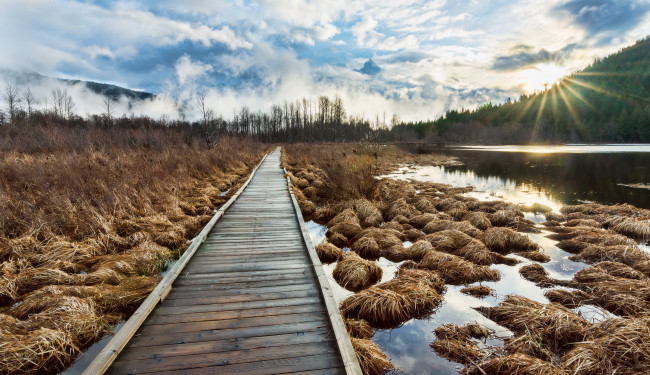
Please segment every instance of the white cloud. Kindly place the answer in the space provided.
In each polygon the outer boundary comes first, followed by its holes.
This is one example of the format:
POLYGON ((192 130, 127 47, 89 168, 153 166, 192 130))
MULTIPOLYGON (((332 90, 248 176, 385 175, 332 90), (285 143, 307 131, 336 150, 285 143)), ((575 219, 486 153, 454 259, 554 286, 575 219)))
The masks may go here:
POLYGON ((207 73, 213 71, 213 66, 199 62, 192 62, 190 57, 187 54, 179 58, 175 65, 175 69, 178 79, 179 85, 184 85, 190 81, 194 81, 207 73))

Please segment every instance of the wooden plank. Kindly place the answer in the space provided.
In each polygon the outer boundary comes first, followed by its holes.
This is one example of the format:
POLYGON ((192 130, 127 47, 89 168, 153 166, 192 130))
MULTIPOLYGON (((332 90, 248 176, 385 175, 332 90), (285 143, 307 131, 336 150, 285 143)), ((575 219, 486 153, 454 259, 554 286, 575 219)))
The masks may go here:
MULTIPOLYGON (((304 371, 331 368, 333 363, 340 361, 340 354, 336 353, 331 354, 310 356, 252 362, 229 365, 226 372, 233 374, 240 374, 255 375, 270 374, 289 373, 299 371, 304 371)), ((187 374, 198 375, 219 373, 223 370, 216 366, 199 368, 160 372, 160 374, 168 375, 187 374)))
POLYGON ((149 332, 158 335, 175 335, 182 336, 181 333, 216 330, 231 329, 250 327, 274 326, 284 324, 321 321, 325 321, 322 314, 318 314, 314 312, 306 312, 308 313, 285 314, 239 318, 190 322, 178 322, 152 325, 148 324, 142 326, 142 334, 149 332))
POLYGON ((182 345, 165 345, 148 347, 144 347, 137 351, 132 351, 119 358, 123 361, 132 361, 148 359, 181 356, 191 354, 201 354, 245 350, 250 350, 265 347, 269 347, 326 341, 333 339, 327 329, 321 328, 301 334, 288 334, 261 336, 224 340, 199 342, 193 343, 186 343, 182 345))
POLYGON ((227 303, 242 302, 256 300, 271 300, 289 298, 295 298, 319 296, 321 292, 316 288, 308 290, 289 291, 283 292, 249 294, 243 295, 235 295, 219 297, 211 297, 201 298, 200 300, 192 299, 177 299, 169 300, 166 304, 166 306, 172 307, 193 305, 197 305, 219 303, 227 303))
POLYGON ((326 311, 324 306, 312 303, 307 304, 273 307, 267 307, 251 309, 221 311, 218 315, 213 312, 195 313, 191 313, 171 315, 165 315, 152 313, 144 323, 148 325, 174 323, 193 322, 212 320, 223 320, 274 315, 280 315, 292 313, 313 313, 326 311))
POLYGON ((117 356, 157 304, 164 299, 170 289, 172 284, 199 246, 205 239, 211 230, 227 209, 235 201, 250 182, 255 174, 256 170, 262 165, 267 156, 266 154, 260 162, 253 170, 248 178, 237 192, 217 211, 213 217, 199 234, 193 240, 189 247, 150 295, 146 298, 140 306, 84 371, 83 375, 89 375, 102 374, 106 371, 117 356))
POLYGON ((192 369, 209 367, 216 370, 218 366, 231 366, 237 364, 241 364, 264 361, 290 359, 296 357, 323 355, 332 355, 337 354, 335 347, 324 347, 320 342, 308 342, 296 345, 287 345, 283 346, 261 347, 254 350, 238 350, 227 352, 214 352, 207 356, 203 353, 199 354, 190 354, 182 356, 168 357, 157 357, 145 360, 131 361, 116 361, 116 370, 122 368, 127 369, 132 368, 134 364, 138 366, 138 373, 145 373, 192 369))
POLYGON ((329 322, 317 321, 272 325, 257 327, 213 330, 202 332, 191 332, 181 337, 177 336, 162 335, 151 336, 135 335, 129 343, 128 347, 133 348, 149 346, 168 345, 177 345, 194 342, 210 341, 274 335, 302 333, 325 327, 329 327, 329 322))
POLYGON ((247 309, 280 306, 292 306, 306 304, 320 304, 320 296, 308 296, 310 297, 291 298, 287 298, 271 300, 260 300, 226 303, 215 303, 209 304, 171 307, 167 306, 161 306, 155 310, 155 314, 168 315, 195 313, 200 313, 204 312, 209 313, 214 313, 231 310, 242 309, 247 309))
POLYGON ((297 291, 313 290, 316 288, 312 282, 306 282, 308 283, 273 286, 246 286, 238 288, 211 288, 207 286, 199 288, 174 288, 166 298, 167 300, 205 298, 206 296, 217 295, 221 297, 226 296, 246 295, 255 294, 275 293, 297 291))

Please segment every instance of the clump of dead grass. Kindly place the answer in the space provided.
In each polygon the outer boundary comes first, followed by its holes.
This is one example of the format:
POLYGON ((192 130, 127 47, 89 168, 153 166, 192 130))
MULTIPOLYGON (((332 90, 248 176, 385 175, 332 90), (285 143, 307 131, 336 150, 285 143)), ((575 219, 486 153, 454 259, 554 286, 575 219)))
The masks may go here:
POLYGON ((380 375, 387 373, 394 369, 394 368, 387 356, 375 343, 370 340, 351 337, 351 342, 357 356, 357 358, 363 374, 375 375, 374 374, 380 375))
POLYGON ((377 243, 374 238, 370 237, 360 237, 352 246, 351 250, 355 252, 363 258, 370 260, 376 260, 380 258, 382 254, 382 250, 377 243))
POLYGON ((472 237, 478 237, 482 232, 477 228, 467 221, 459 221, 459 222, 447 220, 437 220, 428 223, 422 230, 425 234, 430 234, 446 230, 454 230, 462 232, 472 237))
POLYGON ((476 323, 469 323, 462 326, 451 324, 447 324, 436 328, 434 332, 436 336, 436 340, 430 345, 433 350, 440 355, 450 360, 467 365, 478 362, 490 354, 480 349, 472 339, 483 339, 488 337, 494 332, 476 323))
POLYGON ((339 285, 351 291, 357 292, 368 287, 381 279, 383 273, 382 268, 375 263, 364 259, 354 252, 346 252, 342 257, 334 269, 332 275, 339 285))
POLYGON ((472 286, 466 287, 460 290, 461 292, 462 293, 476 297, 481 298, 485 297, 489 295, 493 295, 495 292, 493 289, 487 286, 483 285, 474 285, 476 286, 472 286))
POLYGON ((329 264, 337 261, 341 258, 343 254, 340 248, 337 247, 332 244, 328 243, 319 243, 315 248, 317 254, 321 262, 325 264, 329 264))
POLYGON ((498 281, 501 273, 486 266, 478 266, 457 256, 437 251, 428 251, 420 262, 416 264, 418 268, 428 269, 436 272, 444 279, 446 283, 457 285, 464 284, 468 284, 481 281, 498 281))
POLYGON ((503 254, 508 254, 513 252, 530 251, 535 251, 539 249, 539 245, 538 245, 527 237, 516 232, 508 228, 490 228, 483 233, 479 238, 490 250, 503 254))
POLYGON ((344 322, 348 333, 350 337, 361 339, 369 339, 373 337, 375 332, 371 325, 366 321, 362 319, 345 319, 344 322))

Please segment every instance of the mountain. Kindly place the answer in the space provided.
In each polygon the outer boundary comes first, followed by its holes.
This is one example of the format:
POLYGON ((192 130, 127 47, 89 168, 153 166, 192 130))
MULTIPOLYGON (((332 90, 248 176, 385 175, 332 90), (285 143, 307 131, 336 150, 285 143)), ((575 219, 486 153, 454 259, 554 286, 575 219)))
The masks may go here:
POLYGON ((598 58, 583 70, 567 76, 547 90, 533 95, 523 95, 515 101, 509 100, 499 106, 488 103, 475 110, 450 110, 442 117, 434 121, 403 124, 395 129, 396 137, 403 137, 407 133, 437 141, 491 143, 519 142, 523 143, 540 142, 650 142, 650 37, 646 37, 632 45, 604 58, 598 58))
POLYGON ((381 72, 382 69, 371 59, 370 59, 365 62, 363 67, 357 71, 364 74, 369 75, 375 75, 381 72))
POLYGON ((105 96, 115 101, 123 96, 130 101, 139 100, 146 100, 153 99, 155 95, 148 92, 134 90, 110 84, 89 81, 65 79, 48 77, 34 72, 24 71, 24 72, 2 69, 0 69, 0 81, 5 81, 10 84, 13 84, 21 88, 38 86, 47 87, 59 84, 72 85, 76 85, 80 84, 84 85, 91 91, 96 94, 105 96))

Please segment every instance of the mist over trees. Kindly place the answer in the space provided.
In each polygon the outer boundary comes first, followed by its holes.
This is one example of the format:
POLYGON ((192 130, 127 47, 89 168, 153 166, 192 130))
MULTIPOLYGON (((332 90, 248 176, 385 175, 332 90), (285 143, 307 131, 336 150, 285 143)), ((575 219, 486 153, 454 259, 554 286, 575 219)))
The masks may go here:
POLYGON ((251 111, 246 105, 227 119, 210 108, 204 91, 197 92, 189 105, 198 113, 197 121, 187 121, 182 113, 179 119, 173 120, 165 116, 159 119, 131 116, 114 117, 115 96, 107 94, 103 102, 103 113, 81 116, 75 113, 75 100, 66 89, 55 88, 44 98, 37 98, 29 87, 22 88, 11 85, 1 88, 0 126, 19 127, 54 124, 81 127, 102 127, 131 128, 135 126, 173 127, 194 139, 200 139, 209 146, 214 145, 225 135, 251 136, 266 142, 347 142, 358 141, 393 142, 506 143, 622 142, 650 142, 650 38, 646 37, 635 44, 603 59, 597 59, 583 71, 571 75, 542 92, 531 95, 522 95, 514 100, 508 99, 502 104, 487 103, 476 109, 452 109, 436 120, 403 123, 395 114, 389 121, 384 114, 377 113, 372 120, 347 113, 345 105, 339 96, 308 98, 272 105, 268 111, 251 111))

